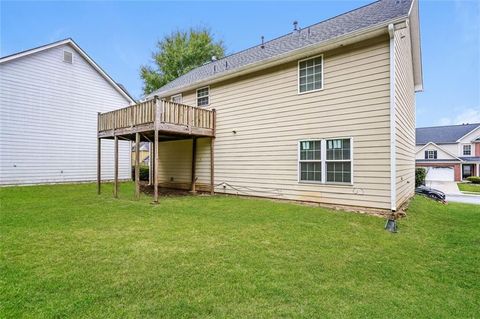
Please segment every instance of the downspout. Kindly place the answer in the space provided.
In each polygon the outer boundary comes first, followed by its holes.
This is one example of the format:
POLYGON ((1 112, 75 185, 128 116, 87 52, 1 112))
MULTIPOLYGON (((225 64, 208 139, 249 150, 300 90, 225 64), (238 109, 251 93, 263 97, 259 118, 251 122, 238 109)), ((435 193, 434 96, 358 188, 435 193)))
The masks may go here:
POLYGON ((390 160, 390 164, 391 170, 390 174, 391 184, 390 194, 391 200, 391 211, 396 211, 396 144, 396 123, 395 100, 395 43, 394 34, 395 29, 393 24, 389 24, 388 29, 390 40, 390 160))

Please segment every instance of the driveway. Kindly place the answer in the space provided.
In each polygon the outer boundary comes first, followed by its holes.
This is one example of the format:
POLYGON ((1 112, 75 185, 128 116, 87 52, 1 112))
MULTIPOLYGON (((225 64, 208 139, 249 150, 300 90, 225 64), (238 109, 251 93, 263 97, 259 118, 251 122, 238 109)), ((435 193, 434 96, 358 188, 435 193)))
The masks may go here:
POLYGON ((446 194, 446 200, 449 202, 456 202, 474 204, 480 205, 480 195, 476 195, 466 194, 462 193, 458 188, 456 182, 440 181, 427 181, 426 186, 442 191, 446 194))

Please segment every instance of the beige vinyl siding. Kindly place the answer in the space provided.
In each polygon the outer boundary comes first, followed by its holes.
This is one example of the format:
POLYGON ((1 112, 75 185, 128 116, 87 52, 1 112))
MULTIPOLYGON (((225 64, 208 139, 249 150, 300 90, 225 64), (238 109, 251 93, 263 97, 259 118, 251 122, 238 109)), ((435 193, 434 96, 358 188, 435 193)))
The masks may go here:
MULTIPOLYGON (((216 192, 234 194, 270 197, 282 199, 309 201, 330 204, 390 209, 390 119, 389 96, 389 41, 387 35, 354 45, 325 52, 312 52, 312 56, 324 53, 324 90, 298 95, 297 61, 215 84, 210 85, 210 108, 217 109, 217 133, 215 143, 215 176, 216 192), (353 185, 298 183, 298 141, 304 139, 342 138, 352 137, 353 143, 353 185)), ((209 159, 206 153, 198 162, 197 175, 199 184, 209 184, 209 159)), ((195 90, 183 93, 184 104, 196 105, 195 90)), ((177 169, 187 166, 177 161, 189 161, 192 157, 181 151, 185 156, 181 158, 173 154, 164 154, 175 159, 177 169)), ((184 142, 172 142, 190 150, 191 146, 184 142)), ((208 153, 209 148, 207 144, 202 151, 208 153)), ((169 175, 162 174, 160 183, 169 175)))
POLYGON ((397 194, 396 205, 398 209, 404 202, 414 195, 415 175, 415 101, 413 71, 411 51, 410 33, 408 27, 403 28, 395 31, 394 42, 395 40, 395 111, 396 133, 396 190, 397 194))

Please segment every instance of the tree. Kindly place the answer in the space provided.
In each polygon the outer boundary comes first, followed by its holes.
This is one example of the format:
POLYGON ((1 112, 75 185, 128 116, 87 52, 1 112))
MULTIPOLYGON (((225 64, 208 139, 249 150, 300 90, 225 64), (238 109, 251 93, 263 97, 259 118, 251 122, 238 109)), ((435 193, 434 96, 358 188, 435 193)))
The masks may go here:
POLYGON ((213 56, 220 58, 224 56, 225 48, 222 41, 214 41, 213 35, 209 29, 205 28, 200 28, 194 29, 192 28, 187 31, 176 31, 160 40, 156 45, 157 51, 153 52, 154 67, 146 65, 142 66, 140 74, 144 83, 143 90, 146 95, 159 88, 178 77, 201 65, 211 60, 213 56))

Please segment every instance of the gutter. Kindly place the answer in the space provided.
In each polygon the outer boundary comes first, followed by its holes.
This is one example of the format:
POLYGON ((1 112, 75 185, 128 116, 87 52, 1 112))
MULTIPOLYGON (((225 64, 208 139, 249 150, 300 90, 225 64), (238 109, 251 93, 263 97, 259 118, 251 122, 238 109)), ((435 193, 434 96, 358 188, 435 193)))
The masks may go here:
POLYGON ((390 187, 391 207, 392 212, 396 211, 396 154, 396 123, 395 100, 395 38, 394 40, 395 31, 394 24, 388 24, 388 31, 390 39, 390 156, 390 166, 391 170, 390 175, 391 183, 390 187))
POLYGON ((380 35, 385 33, 385 29, 388 25, 398 23, 406 20, 409 16, 407 15, 384 22, 373 26, 339 36, 320 43, 313 44, 299 49, 281 54, 270 58, 245 65, 229 71, 223 72, 220 74, 211 76, 205 79, 181 87, 177 87, 160 93, 152 92, 143 99, 148 100, 156 96, 161 98, 194 89, 203 86, 209 85, 235 77, 289 62, 315 54, 319 51, 326 51, 332 49, 327 47, 339 47, 346 44, 342 43, 349 40, 353 43, 360 41, 359 37, 368 38, 380 35))

